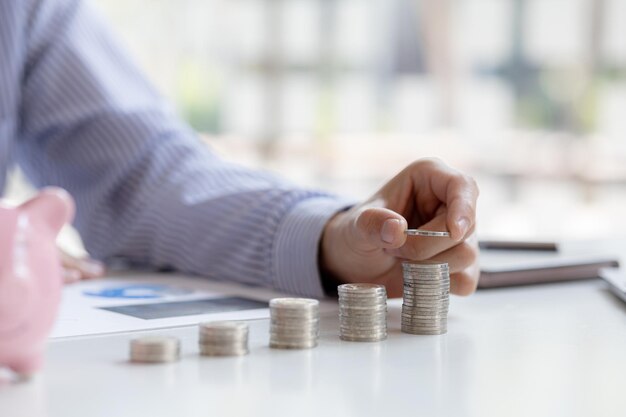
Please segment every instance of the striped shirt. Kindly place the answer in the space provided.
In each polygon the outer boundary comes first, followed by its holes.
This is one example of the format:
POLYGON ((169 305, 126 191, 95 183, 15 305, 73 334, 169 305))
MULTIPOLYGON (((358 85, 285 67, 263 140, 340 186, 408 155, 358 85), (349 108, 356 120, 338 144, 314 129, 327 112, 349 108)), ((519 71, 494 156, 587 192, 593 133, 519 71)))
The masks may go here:
POLYGON ((329 218, 348 203, 320 191, 302 189, 268 173, 247 169, 221 159, 199 140, 195 133, 177 117, 140 72, 118 44, 107 25, 89 5, 79 0, 0 0, 0 167, 0 184, 4 184, 9 164, 18 163, 35 186, 61 186, 71 193, 77 204, 76 225, 91 256, 105 260, 120 256, 150 267, 167 267, 220 280, 270 287, 286 292, 317 297, 323 296, 317 261, 320 236, 329 218))

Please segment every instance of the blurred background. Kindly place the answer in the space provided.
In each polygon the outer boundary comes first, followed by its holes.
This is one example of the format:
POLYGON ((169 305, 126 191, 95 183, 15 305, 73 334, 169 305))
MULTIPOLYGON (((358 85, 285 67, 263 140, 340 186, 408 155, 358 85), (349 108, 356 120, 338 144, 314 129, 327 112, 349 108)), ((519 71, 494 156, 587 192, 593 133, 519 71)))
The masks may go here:
POLYGON ((479 230, 482 237, 498 238, 573 239, 626 235, 626 39, 626 1, 615 0, 95 0, 122 40, 160 91, 172 100, 178 110, 219 152, 246 165, 271 169, 302 183, 363 199, 412 160, 433 155, 473 175, 480 185, 479 230))

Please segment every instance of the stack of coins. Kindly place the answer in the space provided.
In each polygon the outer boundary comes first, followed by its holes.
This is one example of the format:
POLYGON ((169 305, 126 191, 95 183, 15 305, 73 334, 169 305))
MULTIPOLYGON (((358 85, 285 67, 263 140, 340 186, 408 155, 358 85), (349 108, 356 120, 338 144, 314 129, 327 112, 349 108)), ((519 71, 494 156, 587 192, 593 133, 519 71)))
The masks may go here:
POLYGON ((249 329, 248 324, 243 322, 229 321, 216 321, 214 322, 207 322, 199 324, 199 346, 201 355, 206 356, 241 356, 248 354, 248 337, 249 329))
POLYGON ((340 314, 339 312, 340 324, 340 339, 348 341, 372 342, 387 339, 387 296, 385 287, 382 285, 368 284, 343 284, 338 287, 339 302, 340 314))
POLYGON ((270 300, 270 313, 271 317, 270 328, 270 347, 282 349, 305 349, 317 346, 319 334, 319 302, 313 299, 295 298, 278 298, 270 300))
POLYGON ((156 363, 173 362, 179 360, 180 356, 180 342, 178 338, 165 336, 146 336, 138 338, 132 340, 130 344, 130 359, 132 362, 149 363, 156 363))
POLYGON ((439 335, 447 332, 447 318, 449 303, 450 278, 448 264, 444 262, 422 261, 418 262, 402 262, 404 285, 401 324, 401 330, 406 333, 422 335, 439 335))

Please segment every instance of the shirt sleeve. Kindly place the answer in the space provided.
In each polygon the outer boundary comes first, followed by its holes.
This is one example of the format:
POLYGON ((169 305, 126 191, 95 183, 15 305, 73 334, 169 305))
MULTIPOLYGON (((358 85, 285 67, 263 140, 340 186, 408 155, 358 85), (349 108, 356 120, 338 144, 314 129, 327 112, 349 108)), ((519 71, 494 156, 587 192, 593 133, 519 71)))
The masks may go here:
POLYGON ((351 203, 320 191, 300 188, 269 173, 247 169, 219 158, 175 115, 122 50, 106 25, 90 7, 81 1, 61 0, 42 0, 32 7, 28 29, 28 42, 23 77, 20 125, 16 157, 23 170, 36 186, 55 185, 67 189, 76 200, 77 212, 75 223, 90 253, 101 260, 121 256, 141 264, 174 269, 226 281, 265 286, 296 294, 323 297, 317 262, 318 246, 324 226, 330 217, 351 203))

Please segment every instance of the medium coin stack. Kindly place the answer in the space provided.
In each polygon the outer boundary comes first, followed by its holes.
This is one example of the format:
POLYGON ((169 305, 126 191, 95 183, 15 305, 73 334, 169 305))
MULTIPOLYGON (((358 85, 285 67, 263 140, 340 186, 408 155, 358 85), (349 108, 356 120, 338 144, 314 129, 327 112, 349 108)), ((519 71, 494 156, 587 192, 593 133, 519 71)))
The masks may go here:
POLYGON ((131 340, 130 347, 130 359, 132 362, 147 363, 156 363, 173 362, 179 360, 180 356, 180 341, 177 337, 159 336, 146 336, 131 340))
POLYGON ((421 335, 439 335, 447 332, 447 317, 449 305, 450 278, 448 264, 443 262, 422 261, 418 262, 402 262, 404 286, 401 325, 401 330, 405 333, 421 335))
POLYGON ((338 287, 339 302, 340 336, 342 340, 349 341, 372 342, 384 340, 387 338, 387 296, 385 286, 372 284, 343 284, 338 287))
POLYGON ((248 337, 249 329, 248 324, 243 322, 231 321, 215 321, 213 322, 207 322, 199 324, 199 346, 201 355, 206 356, 241 356, 248 354, 248 337))
POLYGON ((270 326, 270 347, 281 349, 305 349, 317 346, 319 334, 319 302, 313 299, 297 298, 278 298, 270 300, 270 313, 271 317, 270 326))

